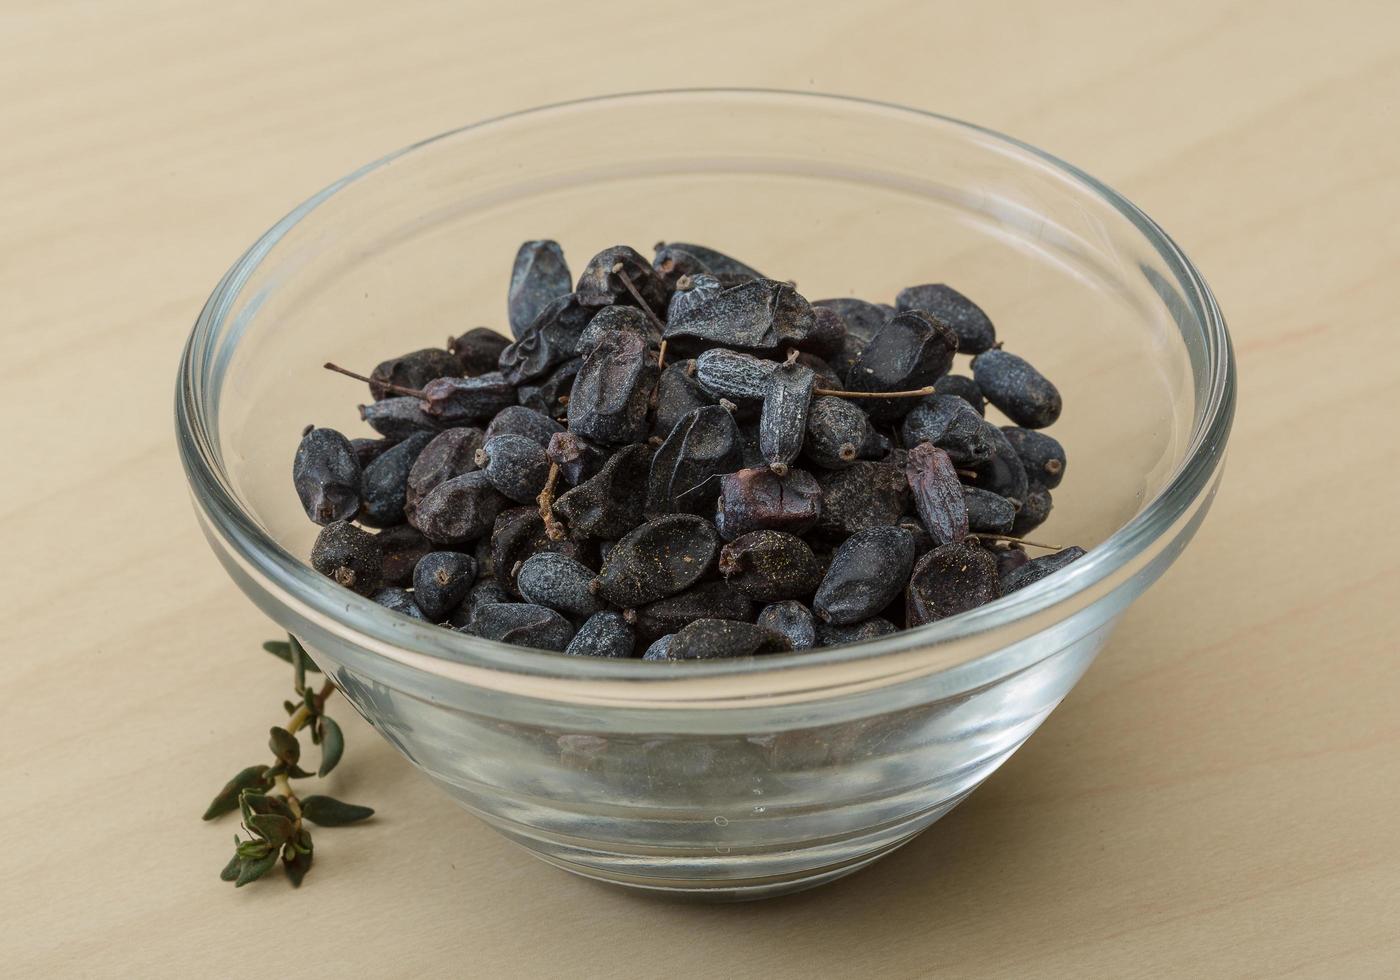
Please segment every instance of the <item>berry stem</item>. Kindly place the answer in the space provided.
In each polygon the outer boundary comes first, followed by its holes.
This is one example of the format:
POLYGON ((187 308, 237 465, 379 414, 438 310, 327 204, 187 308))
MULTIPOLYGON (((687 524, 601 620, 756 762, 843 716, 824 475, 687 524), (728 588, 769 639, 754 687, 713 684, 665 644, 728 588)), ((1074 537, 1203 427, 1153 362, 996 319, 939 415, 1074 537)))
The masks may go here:
POLYGON ((326 369, 366 383, 376 385, 388 391, 407 396, 426 399, 426 393, 420 389, 413 389, 387 382, 374 381, 369 377, 349 370, 333 363, 327 362, 322 366, 326 369))
POLYGON ((552 509, 553 496, 560 470, 559 463, 551 462, 545 486, 537 498, 540 516, 545 526, 547 536, 552 541, 562 541, 565 536, 565 530, 560 522, 554 517, 552 509))
POLYGON ((1012 536, 979 532, 971 532, 967 536, 983 540, 1016 544, 1025 547, 1030 547, 1052 551, 1059 551, 1064 550, 1062 546, 1040 543, 1012 536))
POLYGON ((850 391, 838 389, 815 388, 812 393, 817 396, 831 396, 854 399, 859 398, 888 399, 907 397, 920 397, 933 394, 935 389, 931 386, 926 386, 918 389, 890 392, 876 392, 850 391))

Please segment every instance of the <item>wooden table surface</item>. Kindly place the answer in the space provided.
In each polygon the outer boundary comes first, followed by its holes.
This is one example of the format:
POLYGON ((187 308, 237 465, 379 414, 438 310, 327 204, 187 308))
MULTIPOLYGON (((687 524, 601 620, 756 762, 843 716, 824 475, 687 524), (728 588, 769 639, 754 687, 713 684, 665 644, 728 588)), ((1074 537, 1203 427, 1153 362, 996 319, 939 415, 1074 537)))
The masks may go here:
POLYGON ((11 0, 0 7, 0 396, 6 430, 0 498, 3 694, 0 727, 0 955, 6 976, 245 976, 260 963, 301 976, 1371 976, 1400 974, 1400 569, 1394 529, 1400 354, 1400 20, 1395 3, 940 3, 616 5, 314 2, 292 4, 11 0), (275 633, 220 570, 195 526, 172 440, 171 388, 181 342, 217 277, 266 226, 324 183, 393 148, 476 118, 584 93, 691 84, 750 84, 853 93, 930 108, 1006 131, 1070 159, 1124 192, 1166 226, 1211 280, 1237 341, 1240 405, 1224 488, 1199 538, 1160 583, 1130 611, 1098 662, 1041 731, 967 803, 897 855, 833 887, 760 905, 691 908, 617 893, 547 868, 464 815, 345 709, 350 749, 330 791, 380 808, 371 824, 318 834, 317 866, 298 893, 279 879, 237 891, 217 880, 233 827, 197 818, 224 775, 259 758, 287 678, 257 646, 275 633))

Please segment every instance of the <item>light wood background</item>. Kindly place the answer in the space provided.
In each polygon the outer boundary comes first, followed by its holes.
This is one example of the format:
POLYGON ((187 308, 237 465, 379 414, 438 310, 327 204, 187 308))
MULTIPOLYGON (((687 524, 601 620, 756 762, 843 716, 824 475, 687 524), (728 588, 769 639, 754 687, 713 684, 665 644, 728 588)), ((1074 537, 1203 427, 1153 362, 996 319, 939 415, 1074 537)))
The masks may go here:
POLYGON ((5 0, 0 6, 0 549, 0 957, 6 976, 230 976, 267 968, 302 976, 1390 976, 1400 974, 1400 579, 1394 518, 1400 465, 1400 16, 1394 3, 965 2, 578 4, 5 0), (1240 362, 1240 407, 1224 489, 1198 540, 1157 587, 1131 610, 1100 660, 1036 737, 961 808, 899 854, 834 887, 761 905, 695 908, 623 895, 548 869, 464 816, 345 709, 350 749, 329 791, 380 808, 373 824, 317 833, 317 865, 299 893, 279 879, 237 891, 217 880, 233 825, 200 823, 199 812, 227 773, 262 758, 266 727, 279 718, 286 677, 257 645, 275 633, 221 572, 195 528, 172 441, 171 391, 180 343, 216 278, 265 227, 321 185, 387 150, 479 117, 579 94, 692 83, 770 85, 878 96, 978 121, 1052 150, 1119 188, 1165 225, 1210 278, 1234 331, 1240 362))

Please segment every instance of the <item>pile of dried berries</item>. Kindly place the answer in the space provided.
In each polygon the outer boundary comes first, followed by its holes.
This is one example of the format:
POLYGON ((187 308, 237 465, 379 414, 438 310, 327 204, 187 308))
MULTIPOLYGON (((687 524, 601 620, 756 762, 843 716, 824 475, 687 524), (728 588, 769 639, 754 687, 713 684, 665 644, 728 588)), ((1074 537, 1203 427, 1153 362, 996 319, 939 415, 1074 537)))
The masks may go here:
POLYGON ((658 244, 653 262, 625 245, 602 250, 574 282, 557 242, 530 241, 517 254, 507 296, 513 341, 485 328, 385 361, 365 377, 328 364, 367 383, 373 400, 359 411, 380 438, 350 439, 331 429, 308 427, 293 462, 294 484, 308 516, 323 527, 311 554, 316 570, 404 615, 500 642, 579 655, 676 661, 752 655, 858 642, 955 615, 1039 580, 1084 554, 1074 547, 1031 559, 1022 537, 1046 520, 1066 465, 1062 446, 1042 431, 1061 414, 1060 392, 1032 366, 1001 347, 984 310, 947 285, 917 285, 900 292, 893 307, 850 298, 808 301, 795 289, 711 248, 683 243, 658 244), (956 354, 971 355, 971 376, 950 373, 956 354), (1001 428, 984 418, 988 402, 1015 424, 1001 428))

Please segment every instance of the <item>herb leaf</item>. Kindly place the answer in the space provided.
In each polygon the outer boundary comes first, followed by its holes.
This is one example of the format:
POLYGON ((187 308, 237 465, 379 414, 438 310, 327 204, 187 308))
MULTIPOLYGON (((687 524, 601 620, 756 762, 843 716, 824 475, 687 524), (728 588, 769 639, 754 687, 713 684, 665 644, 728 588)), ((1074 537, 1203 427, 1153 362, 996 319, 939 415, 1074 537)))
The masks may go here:
POLYGON ((347 825, 369 818, 375 812, 372 808, 345 803, 328 796, 314 795, 305 798, 301 802, 303 817, 321 826, 333 827, 347 825))
POLYGON ((339 762, 344 750, 344 743, 343 734, 339 726, 333 719, 324 716, 320 719, 322 735, 322 745, 321 762, 317 775, 323 777, 330 773, 339 762))
POLYGON ((243 859, 238 853, 235 853, 228 863, 220 873, 221 880, 226 881, 235 881, 239 875, 243 859))
POLYGON ((305 875, 312 863, 313 854, 310 833, 304 830, 299 833, 296 844, 289 848, 284 848, 283 853, 284 868, 294 887, 299 887, 305 875), (291 850, 290 858, 286 851, 291 850))
POLYGON ((270 731, 269 746, 276 757, 283 763, 289 767, 294 767, 300 758, 300 745, 296 737, 284 728, 273 726, 270 731))
POLYGON ((228 782, 210 804, 203 816, 203 820, 211 820, 238 808, 240 794, 246 789, 271 789, 271 780, 266 776, 270 768, 264 764, 244 768, 228 782))
POLYGON ((249 829, 267 842, 271 847, 278 848, 290 841, 294 834, 294 827, 292 821, 280 815, 271 813, 254 815, 248 822, 249 829))
POLYGON ((244 859, 242 867, 235 882, 235 887, 240 887, 261 877, 274 866, 278 859, 279 853, 276 849, 269 848, 262 857, 244 859))

